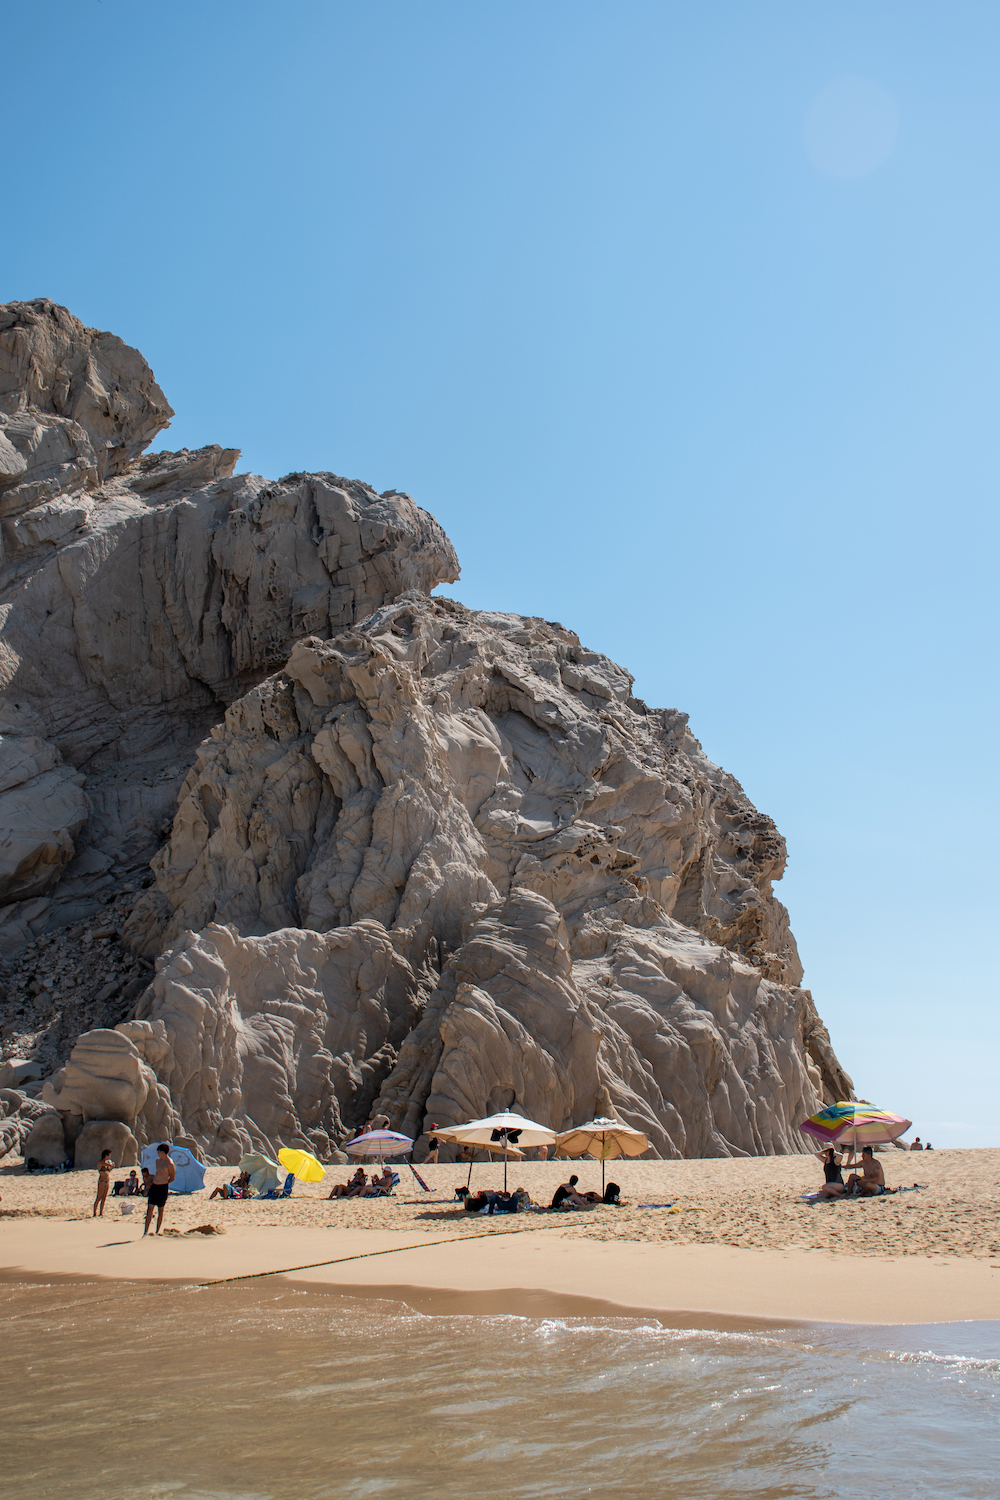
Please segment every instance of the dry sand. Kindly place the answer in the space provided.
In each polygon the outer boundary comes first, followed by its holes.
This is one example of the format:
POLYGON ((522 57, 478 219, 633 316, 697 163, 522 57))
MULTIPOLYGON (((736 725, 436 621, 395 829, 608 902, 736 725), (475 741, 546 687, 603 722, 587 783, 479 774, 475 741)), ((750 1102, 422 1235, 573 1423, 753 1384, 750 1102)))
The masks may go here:
MULTIPOLYGON (((608 1177, 622 1185, 625 1208, 481 1218, 463 1213, 451 1194, 466 1173, 454 1164, 419 1169, 434 1191, 424 1195, 405 1166, 398 1196, 387 1200, 327 1201, 328 1184, 346 1177, 345 1169, 330 1169, 326 1185, 299 1186, 290 1201, 209 1202, 207 1192, 170 1200, 164 1225, 182 1231, 207 1222, 227 1230, 224 1237, 180 1236, 141 1242, 143 1199, 132 1216, 121 1217, 119 1200, 109 1199, 103 1223, 90 1217, 96 1173, 25 1177, 9 1158, 0 1169, 0 1264, 33 1273, 99 1275, 118 1278, 208 1280, 282 1271, 330 1286, 436 1289, 469 1297, 468 1311, 499 1307, 498 1291, 509 1290, 508 1309, 530 1300, 531 1290, 660 1311, 869 1322, 917 1322, 1000 1316, 1000 1149, 881 1155, 889 1185, 926 1184, 925 1189, 878 1199, 806 1204, 796 1195, 822 1178, 814 1158, 797 1157, 608 1163, 608 1177), (676 1211, 638 1207, 674 1200, 676 1211)), ((545 1201, 572 1169, 584 1188, 600 1186, 600 1164, 523 1163, 511 1168, 509 1181, 545 1201)), ((472 1185, 501 1187, 503 1167, 484 1163, 476 1167, 472 1185)), ((233 1169, 209 1168, 208 1186, 227 1180, 233 1169)))

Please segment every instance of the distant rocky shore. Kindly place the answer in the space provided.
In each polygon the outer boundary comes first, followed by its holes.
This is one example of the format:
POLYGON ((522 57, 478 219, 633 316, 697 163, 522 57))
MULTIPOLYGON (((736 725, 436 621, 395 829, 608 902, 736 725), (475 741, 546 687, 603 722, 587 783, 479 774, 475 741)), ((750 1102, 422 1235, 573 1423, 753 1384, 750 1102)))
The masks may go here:
POLYGON ((709 761, 679 711, 652 709, 633 695, 631 676, 555 622, 469 609, 431 591, 458 578, 458 558, 440 525, 406 495, 321 472, 270 480, 236 472, 236 449, 146 453, 173 413, 140 353, 46 300, 0 306, 0 973, 0 1151, 83 1164, 107 1144, 127 1163, 144 1142, 168 1136, 213 1161, 234 1163, 246 1149, 298 1144, 332 1161, 345 1134, 377 1111, 423 1146, 430 1118, 443 1125, 512 1104, 558 1129, 610 1111, 644 1131, 664 1158, 768 1154, 803 1150, 798 1121, 851 1089, 807 989, 786 912, 771 890, 784 871, 785 841, 732 777, 709 761))

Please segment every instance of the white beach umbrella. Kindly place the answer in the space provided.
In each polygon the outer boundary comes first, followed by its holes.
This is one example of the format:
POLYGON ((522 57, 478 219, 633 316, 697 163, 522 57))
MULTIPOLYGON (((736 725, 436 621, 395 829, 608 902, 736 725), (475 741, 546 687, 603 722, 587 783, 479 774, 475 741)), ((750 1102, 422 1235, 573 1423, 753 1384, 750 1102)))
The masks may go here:
MULTIPOLYGON (((510 1147, 533 1146, 553 1143, 556 1139, 556 1132, 545 1126, 510 1111, 504 1111, 494 1115, 448 1128, 447 1136, 450 1140, 463 1144, 483 1146, 502 1142, 504 1147, 504 1191, 507 1187, 507 1161, 510 1147)), ((437 1131, 438 1138, 442 1138, 446 1132, 437 1131)))
POLYGON ((644 1133, 613 1118, 600 1117, 559 1135, 556 1139, 557 1154, 572 1157, 588 1154, 602 1160, 602 1195, 605 1182, 605 1161, 623 1156, 637 1157, 648 1148, 648 1139, 644 1133))
MULTIPOLYGON (((477 1143, 471 1146, 472 1154, 469 1159, 469 1168, 466 1187, 470 1185, 476 1151, 485 1151, 491 1158, 505 1155, 512 1160, 523 1160, 525 1153, 515 1146, 511 1146, 507 1140, 501 1142, 487 1142, 477 1143)), ((434 1133, 437 1139, 444 1141, 456 1142, 456 1138, 452 1131, 436 1129, 434 1133)))

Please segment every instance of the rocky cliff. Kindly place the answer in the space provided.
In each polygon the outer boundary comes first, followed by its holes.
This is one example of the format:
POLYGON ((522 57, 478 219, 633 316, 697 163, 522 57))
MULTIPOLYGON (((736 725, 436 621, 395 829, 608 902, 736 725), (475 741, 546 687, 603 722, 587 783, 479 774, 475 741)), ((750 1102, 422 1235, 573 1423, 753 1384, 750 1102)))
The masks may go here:
POLYGON ((730 776, 709 761, 677 711, 652 710, 633 696, 630 675, 556 623, 469 610, 430 591, 459 574, 454 551, 438 524, 407 497, 322 473, 271 481, 235 473, 235 450, 142 454, 171 413, 142 356, 46 301, 0 308, 0 515, 5 551, 0 587, 0 943, 8 984, 2 1049, 39 1076, 26 1087, 62 1119, 69 1147, 92 1122, 115 1121, 140 1141, 168 1132, 214 1158, 234 1161, 249 1144, 302 1143, 330 1158, 343 1134, 377 1109, 410 1135, 510 1102, 559 1128, 610 1108, 646 1132, 660 1155, 695 1155, 800 1150, 799 1119, 850 1088, 806 989, 786 912, 771 890, 784 869, 784 840, 730 776))

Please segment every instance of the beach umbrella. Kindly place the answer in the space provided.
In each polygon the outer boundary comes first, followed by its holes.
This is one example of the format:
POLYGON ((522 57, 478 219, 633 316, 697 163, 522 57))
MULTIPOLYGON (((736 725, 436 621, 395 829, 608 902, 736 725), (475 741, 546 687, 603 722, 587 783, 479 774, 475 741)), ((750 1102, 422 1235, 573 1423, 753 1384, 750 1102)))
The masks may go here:
MULTIPOLYGON (((475 1162, 475 1152, 484 1151, 488 1153, 490 1157, 496 1157, 506 1154, 510 1160, 524 1160, 524 1152, 517 1147, 510 1145, 508 1141, 500 1142, 481 1143, 474 1146, 469 1162, 469 1169, 466 1186, 470 1186, 471 1180, 472 1168, 475 1162)), ((436 1130, 435 1135, 439 1140, 455 1142, 454 1134, 447 1130, 436 1130)))
POLYGON ((842 1101, 827 1106, 798 1126, 801 1131, 819 1141, 824 1148, 850 1144, 855 1157, 859 1146, 890 1143, 910 1129, 913 1121, 880 1109, 864 1101, 842 1101))
POLYGON ((645 1134, 615 1119, 604 1117, 599 1117, 556 1137, 557 1154, 574 1157, 588 1154, 599 1158, 602 1165, 602 1196, 605 1188, 605 1161, 623 1156, 637 1157, 648 1148, 648 1140, 645 1134))
POLYGON ((413 1140, 399 1133, 388 1130, 370 1131, 347 1144, 343 1149, 348 1154, 357 1158, 371 1158, 384 1162, 385 1158, 409 1154, 412 1149, 413 1140))
POLYGON ((325 1168, 314 1155, 301 1149, 283 1148, 278 1151, 278 1160, 297 1180, 308 1183, 321 1181, 325 1175, 325 1168))
POLYGON ((240 1170, 248 1173, 250 1187, 260 1195, 275 1190, 278 1184, 279 1164, 263 1152, 252 1152, 244 1155, 238 1165, 240 1170))
MULTIPOLYGON (((503 1111, 494 1115, 448 1128, 448 1138, 458 1143, 479 1146, 487 1146, 492 1143, 502 1143, 504 1150, 504 1190, 507 1190, 507 1163, 510 1147, 552 1144, 556 1138, 556 1133, 548 1127, 530 1120, 511 1111, 503 1111)), ((444 1132, 438 1131, 437 1135, 441 1138, 444 1132)))

